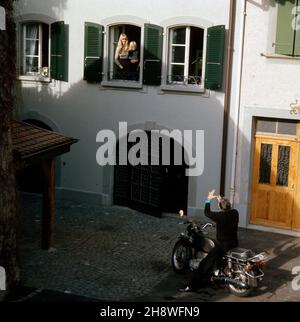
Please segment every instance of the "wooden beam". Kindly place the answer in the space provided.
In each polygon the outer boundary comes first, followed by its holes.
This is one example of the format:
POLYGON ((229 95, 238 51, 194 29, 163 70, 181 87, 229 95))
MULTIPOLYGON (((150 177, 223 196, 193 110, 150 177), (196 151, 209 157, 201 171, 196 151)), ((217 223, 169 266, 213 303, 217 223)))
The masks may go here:
POLYGON ((41 166, 43 175, 43 197, 42 230, 42 238, 41 245, 42 249, 48 249, 53 246, 54 233, 55 217, 55 159, 51 159, 49 160, 45 160, 41 162, 41 166))

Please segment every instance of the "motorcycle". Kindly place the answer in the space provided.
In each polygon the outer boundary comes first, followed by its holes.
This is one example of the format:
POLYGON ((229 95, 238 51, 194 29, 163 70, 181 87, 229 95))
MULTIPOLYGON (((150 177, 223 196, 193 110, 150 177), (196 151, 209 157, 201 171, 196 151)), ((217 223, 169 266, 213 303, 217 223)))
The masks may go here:
MULTIPOLYGON (((223 257, 219 265, 212 270, 211 281, 215 284, 220 283, 228 288, 230 292, 236 296, 243 297, 249 296, 252 291, 259 286, 259 282, 263 279, 264 275, 262 268, 266 263, 267 258, 267 254, 263 252, 256 255, 251 249, 235 248, 228 251, 223 257)), ((176 273, 184 273, 189 270, 192 271, 197 269, 200 263, 207 255, 212 248, 215 247, 215 243, 212 239, 207 237, 206 228, 214 226, 210 223, 207 223, 201 227, 192 221, 187 221, 187 234, 181 233, 177 241, 174 246, 172 254, 172 264, 173 268, 176 273)))

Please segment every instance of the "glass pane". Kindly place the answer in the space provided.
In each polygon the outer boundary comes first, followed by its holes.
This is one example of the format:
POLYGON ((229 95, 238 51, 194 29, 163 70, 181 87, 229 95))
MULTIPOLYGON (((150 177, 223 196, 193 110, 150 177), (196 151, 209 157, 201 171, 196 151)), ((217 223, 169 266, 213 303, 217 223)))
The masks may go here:
POLYGON ((270 144, 261 144, 260 166, 259 181, 259 183, 264 184, 270 184, 271 176, 271 171, 272 151, 272 145, 270 144))
POLYGON ((257 132, 263 132, 272 133, 276 133, 276 122, 272 120, 258 120, 257 123, 257 132))
POLYGON ((184 80, 184 66, 182 65, 171 65, 171 75, 169 75, 169 81, 172 82, 183 82, 184 80))
POLYGON ((38 47, 39 41, 31 40, 26 40, 26 44, 25 53, 27 55, 33 55, 37 56, 38 54, 38 47))
POLYGON ((172 49, 172 62, 175 63, 184 63, 185 57, 185 47, 179 46, 181 47, 175 46, 173 46, 172 49))
POLYGON ((26 38, 33 39, 39 39, 39 25, 37 24, 27 24, 26 27, 26 38))
POLYGON ((173 29, 173 34, 172 43, 175 44, 185 44, 186 30, 186 28, 175 28, 177 29, 173 29))
POLYGON ((295 135, 296 135, 296 128, 297 124, 293 122, 278 122, 278 134, 295 135))
POLYGON ((289 171, 290 153, 290 147, 288 146, 279 146, 278 155, 277 175, 277 182, 276 184, 280 186, 288 186, 289 171))
POLYGON ((37 73, 38 71, 38 57, 26 57, 26 73, 37 73))

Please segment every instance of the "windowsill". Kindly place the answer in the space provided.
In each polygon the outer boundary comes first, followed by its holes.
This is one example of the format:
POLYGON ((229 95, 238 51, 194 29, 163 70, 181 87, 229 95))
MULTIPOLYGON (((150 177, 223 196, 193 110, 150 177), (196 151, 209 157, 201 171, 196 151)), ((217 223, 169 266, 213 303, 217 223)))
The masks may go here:
POLYGON ((160 88, 162 91, 181 92, 194 93, 198 93, 202 94, 206 91, 204 87, 202 86, 184 85, 164 85, 160 86, 160 88))
POLYGON ((105 87, 118 88, 122 88, 127 89, 125 88, 134 89, 142 89, 142 85, 140 82, 125 80, 115 80, 111 81, 103 81, 101 82, 101 86, 105 87))
POLYGON ((300 60, 300 57, 298 56, 291 56, 275 54, 267 54, 261 53, 260 55, 266 58, 274 59, 278 59, 295 60, 300 60))
POLYGON ((30 81, 44 83, 49 83, 51 82, 51 78, 50 77, 46 77, 39 75, 34 76, 26 75, 21 75, 20 77, 19 75, 17 79, 23 81, 30 81))

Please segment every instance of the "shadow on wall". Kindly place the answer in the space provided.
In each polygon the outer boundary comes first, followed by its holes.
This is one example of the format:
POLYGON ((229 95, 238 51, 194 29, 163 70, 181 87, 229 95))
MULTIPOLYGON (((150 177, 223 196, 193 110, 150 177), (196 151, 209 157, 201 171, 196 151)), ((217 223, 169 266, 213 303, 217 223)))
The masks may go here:
MULTIPOLYGON (((155 120, 160 124, 162 120, 170 120, 170 124, 182 124, 182 129, 194 129, 208 128, 205 138, 205 171, 211 171, 202 176, 200 183, 206 192, 217 186, 218 182, 212 182, 210 178, 215 177, 215 173, 220 173, 220 167, 207 170, 207 166, 213 162, 211 155, 221 160, 222 125, 223 115, 223 103, 212 92, 210 97, 176 93, 150 96, 152 89, 145 87, 143 92, 132 90, 103 89, 99 90, 99 84, 88 84, 83 80, 71 85, 69 83, 53 81, 46 85, 35 85, 27 83, 19 83, 18 99, 21 116, 22 110, 39 112, 35 115, 44 115, 50 119, 61 114, 61 119, 54 120, 65 135, 74 137, 80 140, 72 149, 70 153, 72 157, 72 169, 76 168, 81 170, 72 175, 85 177, 87 181, 95 177, 94 169, 100 169, 96 164, 95 156, 97 148, 95 140, 97 132, 101 129, 99 124, 104 127, 106 123, 115 127, 110 130, 117 130, 119 121, 125 121, 130 114, 130 124, 144 123, 148 120, 155 120), (171 96, 176 98, 176 105, 172 106, 172 113, 170 114, 169 104, 171 96), (207 113, 211 117, 203 119, 203 113, 207 113), (195 124, 195 118, 198 125, 191 127, 190 123, 195 124), (139 109, 134 108, 134 104, 138 104, 139 109), (83 162, 86 162, 86 167, 82 167, 83 162), (81 136, 84 129, 85 136, 81 136)), ((104 168, 97 171, 97 176, 104 186, 94 188, 105 193, 111 193, 108 182, 112 181, 106 176, 113 176, 113 169, 107 172, 104 168)), ((37 2, 37 6, 49 7, 54 17, 58 16, 58 12, 66 8, 67 1, 50 1, 42 4, 37 2)), ((271 265, 282 265, 289 260, 284 255, 284 250, 280 245, 274 249, 275 257, 271 265)), ((189 206, 197 206, 200 199, 197 186, 193 180, 193 192, 189 194, 189 206)), ((277 272, 283 279, 269 287, 274 290, 289 280, 288 273, 277 270, 277 272)), ((271 6, 275 5, 275 1, 248 1, 256 4, 266 11, 271 6)), ((236 125, 235 120, 229 119, 229 142, 233 142, 233 133, 236 125)), ((244 148, 252 144, 241 134, 240 140, 244 148)), ((228 165, 232 159, 232 151, 228 151, 228 165)), ((293 250, 299 252, 299 248, 292 246, 293 250)), ((26 7, 26 2, 17 6, 26 7)), ((252 247, 247 240, 246 247, 252 247)), ((250 174, 250 169, 245 170, 250 174)))
POLYGON ((32 1, 23 0, 19 1, 16 1, 14 5, 14 9, 15 13, 16 16, 20 15, 21 12, 27 12, 28 2, 30 2, 30 8, 32 8, 32 13, 47 12, 49 16, 53 17, 58 19, 61 15, 63 11, 63 10, 67 9, 67 5, 69 0, 55 0, 40 2, 42 1, 32 1))
POLYGON ((261 8, 262 10, 266 11, 270 9, 270 7, 275 7, 277 3, 281 3, 280 4, 284 3, 288 1, 289 2, 294 3, 294 0, 255 0, 248 0, 246 1, 252 4, 257 7, 261 8))
MULTIPOLYGON (((99 167, 96 163, 96 152, 100 145, 96 140, 97 132, 103 129, 112 130, 117 136, 119 122, 127 122, 129 126, 136 124, 145 125, 149 121, 155 124, 160 124, 170 130, 177 128, 181 130, 206 130, 204 134, 204 172, 201 183, 206 192, 200 195, 197 187, 198 177, 190 177, 188 206, 197 207, 200 201, 206 197, 207 191, 214 188, 218 191, 220 167, 221 154, 223 107, 220 101, 216 97, 205 98, 198 95, 182 95, 173 93, 161 95, 155 93, 158 89, 144 87, 148 93, 127 89, 100 89, 98 84, 89 84, 82 80, 70 86, 66 83, 62 84, 55 81, 47 85, 37 86, 30 84, 21 84, 19 101, 20 113, 21 117, 41 120, 51 126, 51 123, 57 124, 57 129, 65 135, 77 138, 79 142, 70 151, 68 160, 72 154, 72 169, 81 169, 77 175, 78 179, 84 176, 91 182, 95 180, 94 173, 103 173, 99 176, 107 183, 111 181, 106 178, 108 171, 99 167), (83 169, 82 164, 87 164, 83 169), (206 112, 208 116, 204 118, 206 112)), ((102 192, 111 193, 107 186, 94 189, 102 192)), ((67 161, 61 170, 65 172, 70 165, 67 161)), ((196 156, 194 146, 193 157, 196 156)), ((112 170, 109 175, 113 176, 112 170)))
MULTIPOLYGON (((85 160, 95 160, 95 152, 97 148, 95 140, 96 135, 99 130, 113 126, 112 131, 118 129, 118 122, 127 120, 129 124, 143 124, 148 121, 153 121, 173 129, 180 124, 180 130, 197 130, 208 129, 205 134, 207 138, 205 156, 205 164, 215 164, 214 169, 207 174, 202 187, 207 183, 209 187, 199 195, 194 177, 190 182, 189 205, 195 207, 199 207, 199 200, 204 200, 209 189, 214 188, 218 189, 220 166, 217 160, 221 160, 221 144, 223 112, 223 95, 210 95, 208 91, 204 96, 179 93, 162 93, 158 87, 152 88, 146 86, 141 90, 99 88, 99 85, 88 83, 82 80, 74 84, 52 80, 49 84, 37 86, 26 82, 21 83, 20 98, 20 115, 24 116, 22 109, 27 112, 26 117, 34 118, 34 112, 37 118, 51 119, 52 123, 57 123, 59 128, 64 134, 80 139, 79 143, 72 148, 72 152, 85 155, 85 160), (88 145, 96 146, 94 150, 88 149, 88 145), (83 128, 85 132, 84 137, 81 135, 83 128), (151 97, 147 95, 155 92, 151 97), (203 115, 208 115, 204 119, 203 115)), ((81 170, 78 175, 83 177, 82 161, 75 158, 72 162, 74 167, 81 170)), ((95 167, 91 161, 85 171, 95 171, 95 167)), ((95 186, 93 191, 103 191, 102 187, 95 186)), ((92 175, 82 179, 87 182, 92 175)), ((108 175, 103 171, 102 177, 108 175)), ((163 66, 165 71, 168 66, 163 66)), ((88 186, 84 190, 89 191, 88 186)))

